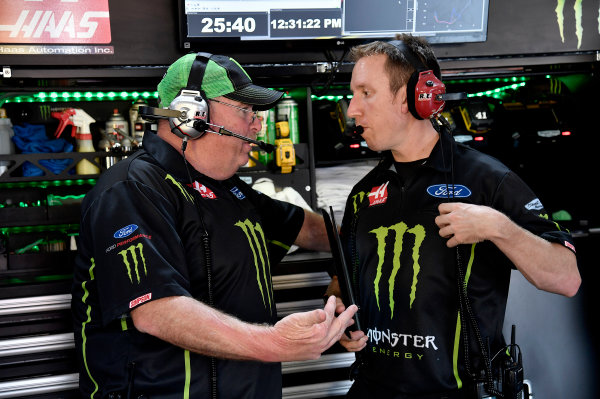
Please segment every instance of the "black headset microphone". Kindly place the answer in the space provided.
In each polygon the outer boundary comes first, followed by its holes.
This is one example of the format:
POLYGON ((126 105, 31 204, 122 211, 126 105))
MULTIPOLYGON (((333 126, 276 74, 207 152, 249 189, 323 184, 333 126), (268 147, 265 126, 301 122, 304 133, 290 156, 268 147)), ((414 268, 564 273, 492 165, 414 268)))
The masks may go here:
POLYGON ((146 106, 140 106, 139 111, 140 115, 148 119, 168 119, 172 121, 176 118, 180 123, 174 125, 172 130, 178 129, 176 134, 194 139, 202 136, 198 135, 188 135, 185 130, 179 129, 181 125, 190 126, 187 124, 192 123, 193 129, 200 133, 210 132, 217 135, 234 137, 258 146, 263 150, 269 153, 273 152, 275 148, 272 144, 266 143, 262 141, 254 140, 237 133, 230 131, 223 126, 210 123, 203 119, 190 119, 187 114, 186 110, 175 110, 158 108, 146 106), (210 127, 218 128, 218 131, 210 129, 210 127))
POLYGON ((197 124, 200 128, 204 128, 206 132, 207 131, 215 134, 229 136, 237 138, 256 145, 263 150, 271 154, 275 149, 274 145, 257 140, 252 139, 231 131, 222 126, 209 123, 203 120, 199 120, 194 122, 194 128, 198 129, 197 124), (203 126, 205 125, 219 128, 218 132, 203 126))

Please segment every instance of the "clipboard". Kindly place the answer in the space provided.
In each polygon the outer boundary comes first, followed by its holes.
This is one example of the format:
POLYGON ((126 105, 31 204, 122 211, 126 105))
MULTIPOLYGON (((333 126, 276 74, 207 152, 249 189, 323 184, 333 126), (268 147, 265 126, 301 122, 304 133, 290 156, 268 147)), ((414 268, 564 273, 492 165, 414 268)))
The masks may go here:
MULTIPOLYGON (((323 216, 333 258, 335 270, 337 275, 343 303, 347 307, 353 304, 357 305, 352 284, 338 231, 331 205, 328 213, 325 209, 321 209, 323 216)), ((347 329, 351 331, 361 330, 359 312, 358 310, 353 317, 355 323, 347 329)))

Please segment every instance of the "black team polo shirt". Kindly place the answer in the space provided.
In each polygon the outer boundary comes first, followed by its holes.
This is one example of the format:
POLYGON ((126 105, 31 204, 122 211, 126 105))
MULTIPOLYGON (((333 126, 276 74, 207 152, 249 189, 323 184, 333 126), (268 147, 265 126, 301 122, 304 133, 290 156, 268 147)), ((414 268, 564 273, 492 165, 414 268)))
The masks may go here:
MULTIPOLYGON (((275 323, 277 319, 271 273, 295 240, 304 220, 303 210, 295 205, 275 200, 255 191, 236 176, 224 181, 216 181, 197 172, 190 167, 191 181, 180 153, 148 130, 143 139, 144 149, 113 166, 103 174, 83 202, 78 254, 74 274, 72 307, 74 318, 76 348, 80 365, 80 386, 85 397, 103 397, 111 392, 125 392, 130 382, 134 393, 149 398, 206 398, 209 394, 210 359, 172 345, 136 330, 128 315, 132 309, 149 301, 172 296, 186 296, 208 302, 207 279, 207 261, 211 264, 214 307, 250 323, 275 323), (202 246, 206 228, 211 251, 208 255, 202 246)), ((217 359, 218 398, 277 398, 281 396, 281 364, 217 359)))
MULTIPOLYGON (((362 327, 369 338, 363 357, 367 365, 360 369, 359 380, 393 398, 406 394, 422 394, 444 392, 463 387, 469 382, 465 367, 465 357, 458 300, 457 250, 446 246, 447 239, 441 237, 434 218, 439 215, 438 205, 448 200, 489 206, 501 211, 522 227, 541 237, 574 250, 573 241, 569 233, 550 220, 540 201, 523 181, 497 160, 464 145, 456 143, 445 133, 442 140, 438 141, 429 158, 414 165, 400 177, 390 154, 352 189, 345 209, 341 235, 358 295, 362 327)), ((502 331, 511 271, 515 266, 488 240, 477 244, 459 246, 462 268, 465 273, 468 293, 484 342, 489 342, 492 356, 504 346, 502 331)), ((472 371, 481 366, 479 349, 473 337, 470 348, 472 371)))

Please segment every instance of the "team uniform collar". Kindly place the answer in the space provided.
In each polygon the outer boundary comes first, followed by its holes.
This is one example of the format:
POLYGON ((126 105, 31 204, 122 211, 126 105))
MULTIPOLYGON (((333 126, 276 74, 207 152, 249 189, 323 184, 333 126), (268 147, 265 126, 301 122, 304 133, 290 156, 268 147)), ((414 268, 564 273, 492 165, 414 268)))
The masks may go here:
POLYGON ((446 128, 442 127, 441 130, 440 138, 436 143, 425 165, 433 168, 440 172, 451 172, 451 168, 453 155, 457 153, 457 145, 452 135, 446 128))
MULTIPOLYGON (((457 146, 455 141, 450 133, 442 126, 442 133, 440 138, 434 146, 429 156, 424 163, 423 166, 432 168, 440 172, 451 172, 451 162, 453 154, 456 154, 457 146)), ((382 161, 382 165, 386 170, 391 169, 395 171, 394 160, 391 151, 387 151, 383 160, 382 161)))
MULTIPOLYGON (((162 139, 152 130, 146 130, 143 139, 143 146, 144 150, 157 160, 160 165, 179 181, 189 181, 188 172, 182 155, 172 146, 162 139)), ((193 179, 208 178, 196 170, 189 164, 189 172, 193 179)))
POLYGON ((181 154, 169 144, 160 138, 158 136, 154 131, 146 130, 143 139, 143 147, 151 156, 157 160, 160 165, 178 180, 188 180, 186 168, 181 154))

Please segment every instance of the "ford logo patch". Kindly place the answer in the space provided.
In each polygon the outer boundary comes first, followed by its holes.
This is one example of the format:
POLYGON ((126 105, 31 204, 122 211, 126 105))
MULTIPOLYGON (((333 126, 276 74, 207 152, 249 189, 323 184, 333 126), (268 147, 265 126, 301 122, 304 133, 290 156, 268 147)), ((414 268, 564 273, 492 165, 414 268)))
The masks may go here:
POLYGON ((118 239, 126 237, 133 233, 134 231, 138 229, 138 225, 134 224, 130 224, 130 225, 124 227, 115 232, 113 236, 118 239))
POLYGON ((427 193, 432 196, 438 198, 465 198, 471 196, 472 193, 470 189, 463 185, 454 185, 452 190, 452 185, 440 184, 435 185, 427 187, 427 193), (448 194, 448 189, 451 191, 448 194))

